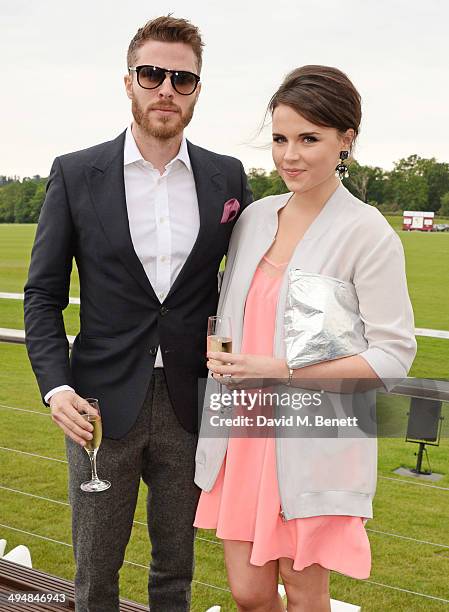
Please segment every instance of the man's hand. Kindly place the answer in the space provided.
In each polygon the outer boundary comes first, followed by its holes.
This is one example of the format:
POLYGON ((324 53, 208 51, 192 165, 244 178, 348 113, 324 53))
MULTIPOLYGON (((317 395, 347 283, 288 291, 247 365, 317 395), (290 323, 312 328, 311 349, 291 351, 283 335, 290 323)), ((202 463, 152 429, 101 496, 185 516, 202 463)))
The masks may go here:
POLYGON ((62 429, 67 436, 82 446, 85 446, 86 442, 92 438, 93 426, 79 414, 84 410, 94 411, 91 405, 73 391, 65 390, 58 392, 51 396, 49 403, 50 404, 52 420, 62 429))

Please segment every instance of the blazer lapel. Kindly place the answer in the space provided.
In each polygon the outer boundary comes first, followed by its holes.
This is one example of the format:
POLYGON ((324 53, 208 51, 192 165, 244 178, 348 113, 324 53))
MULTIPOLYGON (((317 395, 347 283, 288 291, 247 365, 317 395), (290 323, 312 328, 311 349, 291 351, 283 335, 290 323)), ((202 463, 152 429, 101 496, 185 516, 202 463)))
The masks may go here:
POLYGON ((124 149, 125 131, 120 136, 110 143, 109 147, 104 150, 91 165, 86 167, 86 176, 95 210, 105 234, 118 256, 128 271, 148 294, 158 302, 156 294, 134 249, 130 233, 125 194, 123 155, 124 149))
POLYGON ((214 235, 213 228, 219 224, 223 213, 223 206, 225 199, 225 192, 226 184, 224 176, 211 160, 210 154, 201 148, 194 145, 188 141, 187 145, 195 183, 199 210, 200 226, 196 241, 184 265, 173 283, 168 295, 171 295, 188 276, 191 269, 197 270, 195 261, 201 260, 202 252, 213 243, 214 235))

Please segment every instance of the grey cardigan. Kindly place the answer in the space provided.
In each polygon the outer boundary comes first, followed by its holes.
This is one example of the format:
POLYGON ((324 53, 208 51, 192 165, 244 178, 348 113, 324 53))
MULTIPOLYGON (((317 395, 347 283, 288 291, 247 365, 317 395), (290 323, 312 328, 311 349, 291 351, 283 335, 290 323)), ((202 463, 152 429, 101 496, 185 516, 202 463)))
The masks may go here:
MULTIPOLYGON (((341 184, 331 196, 296 248, 287 269, 295 268, 352 282, 356 290, 368 348, 360 354, 374 370, 388 390, 391 380, 406 377, 416 353, 413 312, 408 294, 402 245, 398 236, 377 209, 358 200, 341 184)), ((321 515, 347 515, 371 518, 377 475, 377 441, 375 437, 339 437, 330 438, 306 438, 276 437, 277 472, 282 516, 288 519, 321 515)), ((287 202, 291 194, 267 197, 250 205, 242 214, 233 231, 217 314, 231 317, 233 328, 233 352, 238 353, 241 348, 245 302, 256 268, 274 240, 278 225, 278 212, 287 202)), ((228 437, 214 438, 206 437, 202 426, 197 449, 195 483, 206 492, 212 490, 226 453, 228 437)), ((283 335, 284 313, 288 284, 287 271, 281 285, 277 309, 273 355, 278 358, 286 358, 283 335)), ((375 397, 375 390, 360 394, 368 410, 375 397)), ((206 419, 210 413, 207 400, 203 414, 206 419)))

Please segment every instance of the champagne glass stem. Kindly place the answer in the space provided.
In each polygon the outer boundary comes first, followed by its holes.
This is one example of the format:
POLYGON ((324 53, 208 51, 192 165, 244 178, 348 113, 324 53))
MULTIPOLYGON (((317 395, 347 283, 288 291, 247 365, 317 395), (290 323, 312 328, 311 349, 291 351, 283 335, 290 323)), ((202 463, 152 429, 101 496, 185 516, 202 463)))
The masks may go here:
POLYGON ((91 464, 92 480, 96 480, 95 481, 99 480, 98 478, 96 464, 96 459, 97 449, 93 451, 88 452, 89 457, 91 464))
POLYGON ((218 385, 219 397, 220 397, 219 401, 221 406, 223 407, 222 401, 223 387, 222 383, 219 382, 218 385))

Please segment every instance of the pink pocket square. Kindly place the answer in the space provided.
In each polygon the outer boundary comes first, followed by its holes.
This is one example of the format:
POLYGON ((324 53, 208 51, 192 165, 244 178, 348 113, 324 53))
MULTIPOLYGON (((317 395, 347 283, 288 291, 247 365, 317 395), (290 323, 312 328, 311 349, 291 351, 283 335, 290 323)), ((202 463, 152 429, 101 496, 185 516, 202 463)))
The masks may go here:
POLYGON ((221 220, 221 224, 227 223, 231 221, 235 218, 239 211, 240 205, 237 199, 233 198, 224 203, 223 214, 221 220))

